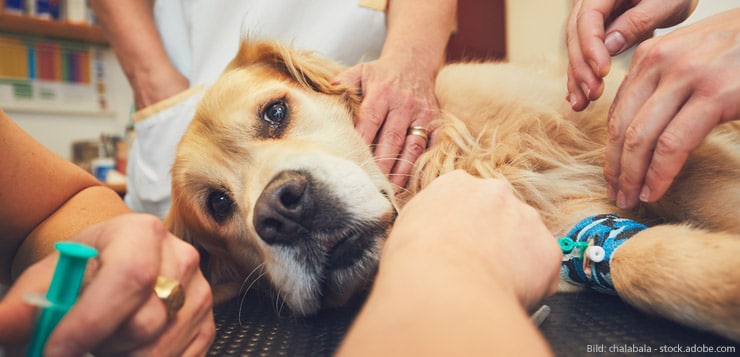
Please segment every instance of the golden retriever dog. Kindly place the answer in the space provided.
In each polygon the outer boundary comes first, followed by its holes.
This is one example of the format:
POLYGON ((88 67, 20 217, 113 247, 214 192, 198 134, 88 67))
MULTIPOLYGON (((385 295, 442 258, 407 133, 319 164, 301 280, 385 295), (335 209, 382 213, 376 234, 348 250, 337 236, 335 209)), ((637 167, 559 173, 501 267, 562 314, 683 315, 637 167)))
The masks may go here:
POLYGON ((733 124, 718 127, 692 155, 664 199, 635 211, 621 211, 606 198, 606 184, 602 174, 609 100, 602 100, 583 113, 572 112, 564 99, 564 76, 503 63, 450 64, 440 71, 435 88, 442 111, 436 141, 419 159, 408 187, 398 196, 375 164, 371 151, 354 130, 354 116, 361 94, 330 82, 342 68, 327 59, 271 42, 246 41, 218 81, 207 90, 179 146, 172 172, 172 206, 166 222, 172 231, 204 251, 204 265, 219 302, 258 287, 277 296, 295 315, 310 315, 325 307, 339 306, 370 286, 378 263, 379 252, 402 204, 442 173, 460 168, 478 176, 506 179, 521 199, 536 208, 553 235, 560 238, 587 216, 612 213, 650 225, 623 243, 611 260, 611 276, 618 295, 636 308, 740 341, 740 225, 736 219, 740 201, 740 130, 733 124))

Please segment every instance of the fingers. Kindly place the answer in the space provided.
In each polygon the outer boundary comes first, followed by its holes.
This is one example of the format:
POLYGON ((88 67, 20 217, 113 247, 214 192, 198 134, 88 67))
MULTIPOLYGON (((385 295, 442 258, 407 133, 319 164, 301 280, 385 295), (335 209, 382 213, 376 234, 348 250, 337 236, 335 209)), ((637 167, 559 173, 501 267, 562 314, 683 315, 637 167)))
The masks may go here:
MULTIPOLYGON (((212 303, 212 297, 209 286, 204 279, 197 279, 185 286, 185 303, 182 308, 169 323, 163 333, 149 343, 126 352, 129 354, 148 355, 154 356, 165 355, 190 356, 203 355, 209 348, 215 337, 215 324, 211 307, 212 303)), ((162 302, 157 301, 160 306, 162 302)))
POLYGON ((612 11, 612 1, 577 1, 569 17, 566 30, 566 38, 569 61, 567 86, 568 90, 568 95, 566 99, 574 110, 579 111, 585 109, 590 101, 597 99, 601 96, 604 87, 602 78, 608 73, 610 66, 610 59, 604 45, 604 32, 605 20, 612 11))
POLYGON ((54 267, 59 255, 52 255, 29 267, 13 284, 11 288, 4 297, 0 301, 0 346, 6 346, 19 345, 29 340, 33 330, 37 314, 37 308, 26 301, 24 297, 26 294, 33 293, 41 294, 48 289, 54 267))
POLYGON ((582 90, 579 86, 584 76, 593 75, 583 59, 584 57, 580 47, 577 30, 577 17, 582 1, 574 1, 574 7, 569 16, 566 27, 566 39, 569 62, 567 70, 567 86, 568 92, 566 99, 569 103, 572 109, 578 111, 585 109, 588 104, 588 101, 583 94, 582 90))
POLYGON ((122 354, 137 354, 162 355, 174 353, 179 355, 188 348, 197 351, 205 350, 216 333, 211 314, 212 298, 209 286, 199 269, 199 257, 197 251, 190 245, 167 232, 162 223, 156 217, 144 215, 126 215, 94 227, 82 233, 80 240, 97 248, 101 254, 98 260, 100 267, 76 304, 61 322, 50 338, 46 352, 50 355, 79 355, 92 350, 105 355, 122 354), (172 319, 168 320, 166 308, 152 290, 159 275, 178 280, 184 290, 185 298, 184 305, 172 319))
POLYGON ((599 78, 602 78, 608 74, 610 65, 610 56, 604 44, 605 36, 606 21, 612 14, 616 6, 619 2, 615 1, 599 0, 592 1, 584 1, 580 8, 576 24, 577 38, 583 55, 583 59, 588 65, 594 75, 599 78))
POLYGON ((688 0, 676 0, 672 1, 642 1, 613 20, 606 30, 605 45, 609 52, 612 56, 616 55, 635 45, 641 41, 649 37, 655 29, 672 26, 677 24, 686 19, 693 9, 692 1, 688 0))
POLYGON ((364 64, 359 64, 342 72, 334 79, 333 84, 342 84, 355 88, 358 92, 363 94, 363 100, 358 113, 355 128, 358 133, 367 145, 371 145, 374 141, 379 130, 385 119, 388 112, 388 102, 383 99, 383 94, 389 90, 386 85, 379 85, 375 83, 362 82, 365 75, 370 75, 365 73, 365 68, 364 64))
POLYGON ((401 108, 391 110, 379 134, 374 154, 378 164, 384 173, 388 173, 390 182, 399 188, 405 187, 418 159, 425 151, 428 146, 431 136, 435 128, 432 124, 432 113, 428 108, 418 109, 418 99, 410 97, 401 108))
POLYGON ((608 26, 605 31, 604 46, 610 55, 614 56, 619 54, 650 36, 655 29, 665 22, 666 17, 673 16, 672 10, 666 11, 668 7, 665 2, 648 1, 644 1, 628 9, 614 19, 608 26))
POLYGON ((105 339, 92 348, 95 355, 115 355, 130 354, 135 350, 140 349, 142 345, 154 343, 159 335, 168 329, 168 324, 166 312, 163 312, 163 303, 152 293, 145 302, 139 306, 129 319, 123 321, 119 327, 110 335, 105 339))
MULTIPOLYGON (((90 350, 116 331, 121 324, 126 321, 146 302, 152 303, 152 290, 158 274, 161 251, 161 242, 166 235, 166 231, 160 222, 152 217, 128 215, 117 218, 118 225, 96 225, 80 234, 88 235, 84 239, 99 250, 100 268, 91 283, 86 288, 77 303, 68 313, 49 338, 46 351, 50 355, 81 355, 90 350), (126 238, 142 235, 147 239, 141 239, 135 244, 130 244, 126 238)), ((147 332, 151 333, 164 327, 166 317, 163 309, 156 309, 154 315, 139 317, 147 326, 147 332)))
POLYGON ((29 340, 33 325, 35 310, 31 305, 19 298, 13 299, 6 297, 0 304, 0 345, 10 345, 29 340))
MULTIPOLYGON (((686 87, 666 86, 659 86, 643 104, 639 98, 621 106, 626 113, 632 113, 636 107, 637 112, 622 136, 624 141, 620 158, 616 203, 620 208, 627 209, 635 207, 638 203, 640 192, 644 184, 644 178, 651 161, 655 163, 654 150, 660 150, 660 140, 666 140, 666 130, 673 118, 680 109, 688 93, 686 87), (635 107, 626 108, 629 104, 635 107)), ((629 118, 630 114, 624 114, 623 118, 629 118)), ((612 164, 616 159, 609 159, 612 164)), ((607 155, 615 153, 610 150, 607 155)))
POLYGON ((503 180, 476 178, 460 169, 440 176, 406 204, 397 219, 393 234, 384 248, 386 253, 414 240, 425 246, 425 254, 431 254, 431 247, 444 247, 445 253, 455 251, 465 255, 467 264, 481 264, 487 267, 488 271, 506 285, 510 285, 518 300, 525 306, 530 306, 552 293, 558 279, 562 255, 556 240, 545 226, 538 212, 517 198, 509 185, 503 180), (404 243, 397 241, 398 237, 405 239, 404 243), (512 256, 511 251, 519 252, 512 256), (452 214, 455 219, 449 219, 452 214))
POLYGON ((641 201, 652 202, 663 196, 668 189, 688 158, 690 152, 697 147, 717 123, 710 120, 697 120, 697 118, 718 118, 721 113, 707 113, 707 108, 719 108, 719 106, 708 105, 701 97, 693 96, 681 109, 663 132, 658 140, 652 159, 645 175, 645 182, 641 189, 639 197, 641 201))
POLYGON ((333 85, 343 84, 353 88, 356 88, 358 92, 361 92, 361 81, 364 63, 360 63, 341 72, 332 82, 333 85))
MULTIPOLYGON (((635 156, 624 159, 623 154, 628 150, 634 153, 646 153, 644 145, 653 145, 640 141, 641 129, 633 124, 633 119, 637 116, 640 109, 657 87, 660 79, 659 69, 653 66, 640 66, 641 58, 636 58, 623 82, 620 86, 609 112, 607 125, 608 137, 605 150, 604 176, 607 182, 607 192, 609 199, 618 201, 619 191, 627 191, 628 196, 621 195, 624 199, 616 204, 623 208, 629 208, 636 204, 635 200, 642 180, 638 183, 626 180, 635 180, 634 177, 622 177, 622 167, 624 163, 635 166, 635 162, 627 160, 635 160, 635 156), (625 148, 628 129, 630 134, 630 149, 625 148)), ((650 121, 653 119, 648 118, 643 120, 650 121)), ((665 125, 665 121, 661 121, 661 125, 665 125)), ((637 159, 637 165, 641 164, 637 159)))
POLYGON ((429 81, 409 73, 400 76, 394 66, 383 68, 384 64, 375 63, 366 65, 363 73, 355 71, 343 77, 343 81, 360 81, 364 96, 357 117, 355 128, 362 138, 369 144, 374 143, 373 153, 378 167, 396 187, 404 187, 417 159, 426 149, 429 139, 408 134, 409 127, 416 126, 425 128, 429 137, 433 128, 429 128, 438 107, 433 91, 433 81, 429 81))
POLYGON ((715 26, 727 28, 723 21, 730 21, 730 17, 720 17, 711 22, 690 26, 644 42, 637 48, 629 73, 619 90, 609 115, 608 138, 604 174, 608 184, 608 193, 611 199, 615 199, 618 206, 625 209, 634 208, 640 201, 654 202, 664 195, 691 153, 715 126, 726 119, 736 117, 731 94, 736 87, 728 69, 728 63, 736 63, 735 56, 726 51, 734 43, 718 39, 715 26), (690 54, 685 50, 689 48, 693 50, 690 54))
POLYGON ((188 345, 186 350, 182 351, 180 356, 185 357, 189 357, 202 356, 206 355, 215 339, 215 324, 213 314, 209 311, 204 318, 208 320, 209 324, 203 326, 195 335, 188 345))
POLYGON ((516 279, 515 282, 519 298, 523 305, 528 308, 532 308, 538 304, 545 298, 555 293, 560 279, 559 275, 562 259, 562 252, 557 241, 542 222, 542 218, 536 209, 516 199, 516 202, 522 213, 518 225, 522 227, 527 226, 528 230, 517 251, 527 251, 525 259, 527 259, 526 264, 533 267, 524 267, 516 270, 529 269, 528 274, 523 276, 538 277, 538 279, 516 279))
MULTIPOLYGON (((198 268, 199 264, 199 257, 197 251, 190 245, 170 235, 163 253, 163 262, 174 262, 162 265, 161 275, 178 279, 184 289, 185 295, 185 303, 169 323, 165 331, 149 344, 139 347, 132 351, 138 354, 151 355, 186 355, 185 351, 206 351, 215 337, 215 325, 213 321, 212 307, 212 297, 210 287, 198 268)), ((135 324, 129 324, 127 331, 135 331, 139 326, 135 324)), ((162 302, 155 298, 161 310, 162 302)))
POLYGON ((373 150, 377 165, 384 174, 389 175, 403 145, 410 118, 404 118, 398 110, 392 110, 389 106, 389 101, 386 95, 376 88, 369 92, 363 99, 357 121, 356 129, 364 139, 372 133, 372 137, 369 143, 375 143, 373 150))
POLYGON ((568 94, 566 98, 573 110, 578 111, 584 110, 592 100, 597 99, 603 91, 603 80, 595 75, 588 64, 584 61, 578 45, 569 45, 568 49, 570 60, 567 72, 567 84, 568 94))
POLYGON ((379 134, 375 151, 375 156, 379 166, 390 169, 389 176, 390 182, 399 188, 405 187, 408 180, 418 158, 426 149, 432 132, 430 111, 427 106, 420 108, 421 99, 411 95, 402 102, 400 107, 392 108, 379 134))
POLYGON ((391 183, 399 187, 405 187, 412 172, 415 166, 416 161, 422 153, 426 150, 429 139, 428 140, 429 133, 426 138, 418 135, 407 135, 405 139, 403 151, 401 153, 393 168, 390 178, 391 183))
POLYGON ((568 93, 567 99, 574 110, 579 111, 585 109, 590 101, 598 99, 604 90, 603 78, 610 72, 610 56, 618 55, 651 35, 654 29, 674 25, 684 20, 692 12, 694 3, 690 0, 679 0, 667 1, 647 0, 636 2, 629 2, 618 0, 583 0, 576 1, 570 15, 566 30, 569 62, 567 87, 568 93))

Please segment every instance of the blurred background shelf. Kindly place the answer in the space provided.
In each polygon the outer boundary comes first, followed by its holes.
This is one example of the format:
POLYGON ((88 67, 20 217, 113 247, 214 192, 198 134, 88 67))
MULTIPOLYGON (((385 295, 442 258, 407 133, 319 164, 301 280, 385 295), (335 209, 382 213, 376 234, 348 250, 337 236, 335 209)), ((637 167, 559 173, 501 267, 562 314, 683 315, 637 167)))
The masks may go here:
POLYGON ((114 118, 117 114, 111 110, 92 110, 59 108, 35 106, 7 105, 2 105, 2 110, 8 113, 20 113, 42 115, 49 115, 68 116, 82 118, 86 117, 97 118, 114 118))
POLYGON ((3 12, 0 8, 0 31, 17 34, 37 36, 56 39, 79 41, 100 45, 109 45, 100 27, 55 20, 49 20, 3 12))

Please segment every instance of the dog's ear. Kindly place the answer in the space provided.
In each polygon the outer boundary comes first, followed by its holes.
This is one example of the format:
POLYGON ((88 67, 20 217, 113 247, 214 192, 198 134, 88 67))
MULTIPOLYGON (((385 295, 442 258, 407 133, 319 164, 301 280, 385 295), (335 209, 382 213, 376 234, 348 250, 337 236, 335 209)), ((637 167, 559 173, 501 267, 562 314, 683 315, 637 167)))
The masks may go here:
POLYGON ((295 50, 278 42, 252 42, 248 38, 243 40, 237 54, 227 67, 226 71, 254 65, 264 65, 275 70, 308 89, 325 94, 342 96, 353 114, 356 113, 362 98, 358 90, 346 85, 334 83, 334 79, 344 68, 336 62, 311 52, 295 50))
POLYGON ((188 230, 183 223, 183 220, 178 218, 179 212, 175 209, 171 208, 164 220, 164 224, 168 231, 187 242, 193 244, 192 238, 188 232, 188 230))
POLYGON ((211 281, 210 256, 206 250, 201 246, 199 245, 185 225, 183 220, 179 216, 179 212, 175 209, 170 209, 170 210, 164 220, 164 225, 172 234, 194 246, 197 250, 200 256, 200 268, 207 280, 211 281))
POLYGON ((165 225, 170 232, 176 236, 191 244, 198 250, 200 257, 200 270, 212 287, 213 293, 214 304, 225 302, 238 295, 241 284, 241 276, 237 270, 230 264, 219 256, 210 254, 205 248, 199 245, 193 234, 183 223, 183 219, 179 215, 179 211, 171 209, 164 221, 165 225))

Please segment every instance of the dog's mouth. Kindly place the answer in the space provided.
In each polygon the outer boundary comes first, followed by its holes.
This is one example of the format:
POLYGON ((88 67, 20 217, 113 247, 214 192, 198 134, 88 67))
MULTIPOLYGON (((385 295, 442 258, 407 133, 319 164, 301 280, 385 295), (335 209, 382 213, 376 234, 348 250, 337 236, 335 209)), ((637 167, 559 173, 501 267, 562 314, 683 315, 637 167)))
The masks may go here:
POLYGON ((358 230, 354 230, 340 238, 331 249, 327 251, 326 263, 324 267, 321 288, 321 304, 325 309, 344 305, 353 297, 369 289, 376 273, 381 249, 392 220, 392 217, 389 221, 365 226, 358 230))
POLYGON ((382 245, 396 215, 389 197, 369 183, 349 188, 338 178, 318 178, 316 173, 303 170, 280 171, 266 186, 254 205, 253 223, 260 240, 269 245, 268 274, 276 289, 291 310, 297 315, 310 315, 322 308, 335 307, 345 304, 349 299, 369 287, 375 275, 382 245))
POLYGON ((328 256, 327 265, 329 270, 337 270, 349 267, 362 258, 362 257, 372 244, 372 239, 357 232, 353 232, 348 235, 340 239, 330 250, 328 256))

